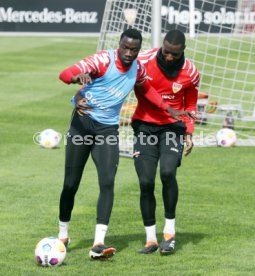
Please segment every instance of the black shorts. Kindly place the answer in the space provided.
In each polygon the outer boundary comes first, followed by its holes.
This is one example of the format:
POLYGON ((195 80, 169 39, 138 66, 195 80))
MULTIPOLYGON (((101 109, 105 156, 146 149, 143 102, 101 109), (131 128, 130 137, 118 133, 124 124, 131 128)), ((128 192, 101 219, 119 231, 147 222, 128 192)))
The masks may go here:
POLYGON ((90 137, 94 139, 100 139, 100 136, 105 137, 109 136, 118 137, 119 133, 118 132, 119 125, 108 125, 100 123, 94 120, 87 115, 81 116, 74 110, 71 120, 70 127, 68 133, 68 134, 72 136, 79 135, 85 139, 89 139, 90 137))
POLYGON ((115 172, 118 163, 119 157, 119 148, 118 125, 108 125, 102 124, 92 119, 88 115, 80 116, 75 110, 73 114, 68 132, 66 136, 66 167, 83 167, 91 153, 93 159, 97 166, 98 171, 108 170, 110 175, 112 170, 115 172))
POLYGON ((186 126, 182 121, 178 121, 174 123, 165 125, 157 125, 137 120, 132 122, 132 126, 134 131, 134 159, 138 154, 140 159, 148 159, 153 161, 158 162, 160 156, 165 155, 170 155, 178 160, 178 166, 180 166, 181 162, 184 145, 184 136, 186 132, 186 126))

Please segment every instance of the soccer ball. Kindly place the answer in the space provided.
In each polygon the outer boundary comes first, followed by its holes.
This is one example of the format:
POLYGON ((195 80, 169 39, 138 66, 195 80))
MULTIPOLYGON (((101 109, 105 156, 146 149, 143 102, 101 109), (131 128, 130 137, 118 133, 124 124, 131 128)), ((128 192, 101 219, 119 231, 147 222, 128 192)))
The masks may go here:
POLYGON ((37 246, 36 244, 35 253, 35 258, 36 262, 38 265, 46 267, 51 266, 57 266, 61 265, 64 260, 66 256, 66 250, 65 246, 62 241, 57 238, 53 237, 47 237, 38 242, 37 246))
POLYGON ((44 148, 53 148, 57 147, 61 139, 61 134, 57 132, 53 129, 46 129, 42 131, 37 138, 38 141, 41 147, 42 146, 44 148))
POLYGON ((235 131, 231 129, 227 128, 223 128, 217 132, 216 137, 216 141, 218 146, 225 147, 230 147, 235 145, 237 140, 235 131))

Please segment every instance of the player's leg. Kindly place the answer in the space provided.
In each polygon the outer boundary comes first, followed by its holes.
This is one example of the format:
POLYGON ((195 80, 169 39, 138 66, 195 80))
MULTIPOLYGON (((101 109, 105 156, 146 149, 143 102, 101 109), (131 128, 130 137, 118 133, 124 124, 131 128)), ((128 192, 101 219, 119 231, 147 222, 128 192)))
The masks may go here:
POLYGON ((139 181, 140 189, 140 208, 146 235, 146 243, 144 247, 137 252, 147 254, 155 252, 158 248, 158 244, 156 234, 156 220, 155 216, 156 206, 156 201, 154 193, 157 162, 155 161, 143 159, 137 160, 138 156, 135 160, 135 166, 139 181))
POLYGON ((79 186, 85 164, 89 156, 90 152, 90 146, 82 145, 76 145, 72 140, 72 136, 68 136, 66 140, 67 142, 66 149, 65 166, 64 181, 63 188, 61 193, 60 202, 60 217, 59 217, 61 221, 69 221, 71 217, 71 213, 73 208, 74 202, 74 198, 79 186))
POLYGON ((175 156, 175 154, 163 153, 160 158, 160 175, 163 186, 162 189, 162 194, 165 212, 165 225, 163 231, 163 239, 160 245, 160 251, 166 253, 172 253, 174 249, 175 243, 175 215, 178 198, 178 184, 176 178, 176 171, 178 164, 178 157, 175 156))
POLYGON ((156 201, 154 193, 155 185, 155 179, 157 167, 158 159, 158 153, 156 137, 148 135, 142 131, 136 130, 135 133, 134 156, 134 162, 137 175, 139 180, 140 192, 140 208, 142 216, 146 234, 146 243, 145 247, 139 250, 138 253, 149 254, 155 252, 158 248, 156 233, 156 220, 155 215, 156 205, 156 201))
MULTIPOLYGON (((91 148, 91 145, 84 145, 83 141, 84 135, 71 125, 71 126, 66 137, 66 146, 65 163, 64 182, 62 190, 60 197, 59 212, 59 233, 58 237, 66 244, 68 244, 68 231, 69 223, 74 204, 74 198, 79 186, 85 164, 89 156, 91 148), (74 139, 79 135, 81 139, 74 139)), ((74 116, 72 122, 76 122, 78 117, 74 116)))
POLYGON ((92 157, 97 169, 99 185, 99 191, 100 189, 97 205, 97 222, 95 232, 95 236, 93 246, 89 253, 90 257, 94 259, 101 258, 107 258, 111 257, 115 254, 116 250, 115 248, 106 246, 104 241, 108 228, 108 226, 112 210, 114 198, 114 185, 115 177, 119 160, 118 132, 116 128, 108 128, 109 135, 104 132, 103 136, 97 136, 95 143, 91 152, 92 157))
POLYGON ((156 201, 154 193, 155 185, 155 180, 157 164, 156 160, 145 159, 141 157, 137 156, 134 161, 135 163, 135 167, 139 181, 140 189, 140 208, 143 220, 144 226, 150 226, 155 225, 156 221, 155 215, 156 205, 156 201))
POLYGON ((90 147, 82 145, 75 145, 72 141, 72 137, 67 137, 66 154, 65 168, 64 177, 64 182, 60 198, 59 213, 59 233, 58 237, 65 243, 68 243, 68 228, 74 204, 74 198, 79 186, 85 164, 89 156, 90 152, 90 147))
POLYGON ((176 132, 169 133, 169 132, 162 133, 160 137, 160 175, 162 183, 162 195, 164 204, 165 214, 165 224, 163 232, 163 238, 162 242, 160 246, 160 252, 163 254, 168 254, 173 253, 175 244, 175 218, 176 208, 178 200, 178 185, 176 177, 177 168, 180 164, 183 150, 183 145, 181 136, 186 128, 181 128, 181 130, 176 132))

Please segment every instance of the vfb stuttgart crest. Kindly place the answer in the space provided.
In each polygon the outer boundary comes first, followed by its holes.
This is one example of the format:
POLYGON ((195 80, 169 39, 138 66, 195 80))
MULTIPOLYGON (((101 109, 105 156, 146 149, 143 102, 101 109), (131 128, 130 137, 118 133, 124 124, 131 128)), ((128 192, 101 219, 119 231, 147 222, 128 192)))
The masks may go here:
POLYGON ((182 88, 182 84, 181 84, 174 82, 172 85, 172 89, 173 93, 175 93, 179 92, 182 88))

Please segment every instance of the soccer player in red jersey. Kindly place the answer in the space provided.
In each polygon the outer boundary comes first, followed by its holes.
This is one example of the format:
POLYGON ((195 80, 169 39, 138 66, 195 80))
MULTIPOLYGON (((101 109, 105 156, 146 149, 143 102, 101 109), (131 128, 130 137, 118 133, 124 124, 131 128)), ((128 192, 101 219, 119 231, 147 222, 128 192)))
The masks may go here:
MULTIPOLYGON (((178 199, 178 186, 176 178, 177 167, 180 167, 184 145, 183 140, 186 141, 185 155, 189 155, 193 147, 192 134, 194 130, 194 118, 181 117, 181 121, 169 116, 166 112, 155 107, 140 95, 139 87, 135 87, 135 91, 138 102, 137 107, 132 118, 132 125, 134 132, 136 142, 134 145, 134 162, 140 185, 140 207, 146 234, 146 243, 145 247, 139 250, 139 253, 149 254, 159 250, 162 255, 167 255, 173 253, 175 248, 175 225, 176 207, 178 199), (155 180, 158 163, 160 167, 160 176, 162 184, 162 192, 165 214, 165 223, 162 242, 158 245, 156 234, 156 219, 155 215, 156 205, 156 200, 154 194, 155 180)), ((185 36, 181 31, 175 30, 171 30, 165 36, 162 47, 153 49, 140 53, 138 58, 144 65, 146 69, 149 83, 152 85, 165 102, 175 109, 188 111, 194 114, 196 113, 196 107, 200 74, 192 62, 184 56, 185 44, 185 36)))
POLYGON ((78 190, 84 167, 90 154, 96 166, 100 191, 97 206, 97 221, 94 242, 89 254, 91 258, 97 259, 109 257, 113 256, 116 250, 115 248, 106 246, 104 242, 112 209, 114 197, 114 183, 119 157, 118 137, 119 113, 122 105, 126 97, 133 87, 137 87, 137 94, 143 94, 147 101, 152 103, 152 107, 161 110, 177 119, 179 115, 191 116, 188 111, 178 111, 169 106, 157 93, 150 84, 147 78, 144 67, 141 62, 136 59, 142 44, 142 36, 136 29, 128 29, 122 33, 118 50, 111 49, 97 53, 64 70, 60 75, 60 79, 67 84, 73 83, 84 84, 84 86, 79 92, 82 99, 77 105, 83 109, 76 109, 73 113, 67 137, 65 171, 64 183, 60 198, 59 225, 59 233, 58 237, 68 245, 69 239, 68 229, 74 204, 75 195, 78 190), (82 103, 86 100, 86 104, 82 103))

